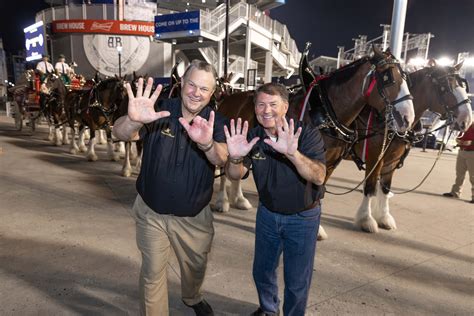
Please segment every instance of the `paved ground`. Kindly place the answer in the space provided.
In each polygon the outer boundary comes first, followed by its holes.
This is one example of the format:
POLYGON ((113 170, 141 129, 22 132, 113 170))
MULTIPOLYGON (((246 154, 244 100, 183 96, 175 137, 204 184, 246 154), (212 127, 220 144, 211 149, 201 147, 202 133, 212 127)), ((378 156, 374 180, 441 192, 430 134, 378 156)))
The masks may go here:
MULTIPOLYGON (((99 146, 98 154, 102 161, 88 163, 83 156, 69 154, 66 147, 54 147, 45 140, 45 128, 41 127, 35 135, 14 131, 11 119, 0 117, 0 315, 137 315, 137 282, 140 259, 135 245, 134 224, 128 212, 135 196, 134 177, 127 179, 120 177, 121 164, 105 161, 105 145, 99 146)), ((398 195, 391 199, 392 212, 397 221, 398 230, 381 232, 375 235, 359 232, 353 228, 352 219, 361 199, 360 191, 341 196, 326 195, 322 220, 330 239, 319 243, 307 315, 470 315, 474 314, 473 249, 474 206, 465 202, 470 198, 467 183, 461 200, 450 200, 439 195, 449 189, 454 177, 455 154, 449 153, 442 157, 426 183, 414 193, 398 195)), ((257 298, 251 275, 253 249, 255 210, 243 211, 233 209, 227 214, 215 214, 216 233, 204 288, 206 296, 218 315, 247 315, 257 307, 257 298)), ((403 169, 396 174, 394 189, 407 189, 417 184, 430 168, 437 154, 431 151, 424 153, 416 148, 409 156, 403 169)), ((363 178, 352 163, 344 162, 334 175, 328 188, 333 191, 342 191, 352 187, 363 178)), ((180 301, 179 270, 173 262, 169 267, 169 280, 171 315, 193 315, 180 301)), ((245 183, 245 192, 254 206, 258 200, 251 180, 245 183)))

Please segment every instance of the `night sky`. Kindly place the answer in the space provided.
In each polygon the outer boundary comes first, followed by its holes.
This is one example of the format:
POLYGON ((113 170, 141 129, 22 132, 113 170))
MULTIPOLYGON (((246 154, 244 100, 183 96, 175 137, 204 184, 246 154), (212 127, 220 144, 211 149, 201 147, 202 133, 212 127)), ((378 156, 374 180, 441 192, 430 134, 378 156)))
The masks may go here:
MULTIPOLYGON (((337 56, 337 45, 345 46, 347 50, 353 47, 352 39, 360 35, 368 35, 369 39, 382 35, 380 24, 390 24, 393 4, 393 0, 286 0, 286 5, 270 11, 272 17, 287 25, 291 35, 295 39, 300 50, 304 47, 305 42, 310 40, 313 44, 311 54, 317 56, 322 55, 337 56)), ((457 52, 466 51, 474 52, 474 0, 408 0, 408 8, 405 28, 405 32, 416 33, 432 32, 435 36, 430 43, 430 57, 438 57, 442 55, 450 55, 455 59, 457 52)), ((23 48, 23 28, 33 23, 36 12, 49 6, 41 0, 0 0, 0 34, 3 38, 5 49, 11 53, 23 48)))

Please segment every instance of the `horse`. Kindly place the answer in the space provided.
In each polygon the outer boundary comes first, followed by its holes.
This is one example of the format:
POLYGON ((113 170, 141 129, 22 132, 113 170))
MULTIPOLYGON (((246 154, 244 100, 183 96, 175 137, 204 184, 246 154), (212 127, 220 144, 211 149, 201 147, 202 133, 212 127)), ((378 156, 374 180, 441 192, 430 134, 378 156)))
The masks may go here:
MULTIPOLYGON (((307 55, 311 44, 307 45, 300 62, 300 76, 303 82, 301 90, 292 97, 287 115, 290 118, 314 122, 320 120, 322 116, 321 110, 317 113, 316 104, 324 101, 327 110, 331 113, 330 123, 343 137, 351 136, 349 126, 367 103, 379 111, 390 109, 389 114, 397 117, 391 123, 394 129, 404 132, 410 127, 414 117, 413 106, 403 73, 398 63, 391 54, 382 52, 374 46, 374 56, 366 56, 323 77, 319 77, 317 81, 314 74, 308 72, 307 55), (310 108, 300 106, 306 89, 309 94, 310 108), (308 92, 315 87, 319 93, 312 93, 308 92)), ((235 118, 240 117, 244 120, 255 123, 253 99, 254 92, 245 92, 241 94, 235 94, 223 101, 218 110, 229 118, 235 118)), ((215 207, 217 211, 224 212, 228 211, 230 203, 225 188, 225 180, 223 176, 215 207)), ((240 188, 240 181, 233 181, 231 185, 231 202, 247 206, 252 205, 244 198, 240 188)), ((339 158, 326 155, 326 159, 330 161, 339 158)), ((332 138, 325 138, 326 142, 332 138)), ((323 229, 320 234, 325 234, 323 229)))
MULTIPOLYGON (((90 89, 69 91, 66 96, 65 101, 65 109, 69 125, 72 131, 72 139, 70 152, 75 154, 78 150, 82 150, 85 148, 79 148, 75 141, 75 130, 74 125, 76 120, 79 124, 79 139, 81 140, 86 126, 90 128, 90 138, 87 158, 90 162, 98 160, 94 147, 96 143, 95 131, 99 129, 105 129, 107 137, 107 148, 109 158, 114 161, 118 161, 119 157, 114 151, 111 132, 112 118, 124 98, 126 93, 123 84, 123 78, 112 77, 98 82, 90 89)), ((81 147, 85 146, 80 142, 81 147)))
POLYGON ((49 73, 46 77, 43 84, 43 92, 46 98, 44 113, 49 125, 49 132, 48 139, 53 142, 56 146, 60 146, 63 144, 68 144, 69 140, 67 136, 67 131, 65 126, 63 129, 63 134, 61 137, 61 125, 67 121, 66 115, 64 109, 64 103, 67 92, 66 87, 60 77, 53 73, 49 73))
MULTIPOLYGON (((385 126, 383 121, 377 119, 377 115, 370 109, 366 107, 355 122, 356 129, 363 132, 362 137, 355 143, 353 159, 357 161, 360 169, 361 163, 365 159, 365 180, 363 192, 364 196, 355 218, 355 226, 366 232, 373 233, 378 232, 378 227, 389 230, 397 228, 395 220, 389 211, 389 198, 394 194, 390 192, 393 175, 396 169, 401 168, 415 138, 413 132, 405 137, 395 136, 386 149, 379 162, 379 158, 384 140, 383 130, 385 126), (376 201, 373 209, 371 203, 374 197, 376 201)), ((472 121, 471 107, 464 83, 464 79, 460 78, 459 73, 462 63, 458 64, 453 67, 436 66, 435 62, 431 62, 430 66, 409 74, 409 80, 411 84, 410 90, 414 98, 415 124, 419 123, 422 115, 427 110, 436 113, 445 118, 453 117, 452 122, 458 125, 461 131, 466 131, 472 121)), ((339 147, 335 145, 328 149, 332 154, 341 156, 348 152, 347 146, 340 142, 339 147)))

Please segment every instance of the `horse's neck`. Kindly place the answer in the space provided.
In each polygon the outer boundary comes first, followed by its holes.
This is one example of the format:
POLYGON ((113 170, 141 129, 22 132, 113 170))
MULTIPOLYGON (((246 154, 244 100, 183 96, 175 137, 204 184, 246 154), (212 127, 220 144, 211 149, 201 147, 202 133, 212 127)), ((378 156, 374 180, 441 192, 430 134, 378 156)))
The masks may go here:
MULTIPOLYGON (((365 105, 365 99, 362 93, 362 86, 368 71, 369 65, 363 65, 354 75, 353 77, 346 82, 338 85, 332 84, 327 89, 327 93, 335 113, 339 122, 347 126, 353 122, 365 105)), ((377 93, 375 90, 373 93, 377 93)))
POLYGON ((413 97, 413 101, 415 116, 414 123, 418 122, 425 111, 429 109, 429 107, 435 103, 439 103, 439 100, 437 98, 433 98, 433 94, 436 94, 436 89, 427 76, 423 75, 418 77, 413 80, 414 84, 410 89, 410 91, 413 97))

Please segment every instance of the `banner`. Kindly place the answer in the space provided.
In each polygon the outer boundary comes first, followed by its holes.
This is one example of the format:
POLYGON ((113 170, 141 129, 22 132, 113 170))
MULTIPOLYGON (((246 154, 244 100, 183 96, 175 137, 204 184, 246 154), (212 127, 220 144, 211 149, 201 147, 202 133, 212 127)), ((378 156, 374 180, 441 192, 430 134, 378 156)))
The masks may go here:
POLYGON ((187 31, 196 31, 200 29, 200 11, 192 11, 190 12, 185 12, 170 14, 165 15, 155 16, 155 33, 160 34, 172 32, 187 31))
POLYGON ((91 65, 101 73, 108 76, 113 76, 120 73, 125 74, 130 74, 143 66, 148 58, 150 53, 150 39, 138 36, 116 35, 95 34, 83 35, 83 45, 86 56, 91 65), (116 50, 119 45, 121 47, 121 51, 116 50), (121 56, 119 63, 119 52, 121 56))
POLYGON ((44 33, 44 26, 42 21, 41 21, 29 26, 24 29, 25 39, 25 46, 27 55, 26 56, 26 61, 31 61, 41 59, 45 53, 46 39, 44 33))
POLYGON ((87 33, 110 34, 136 35, 143 36, 150 36, 154 35, 154 22, 128 21, 106 20, 56 20, 51 23, 53 33, 87 33))

